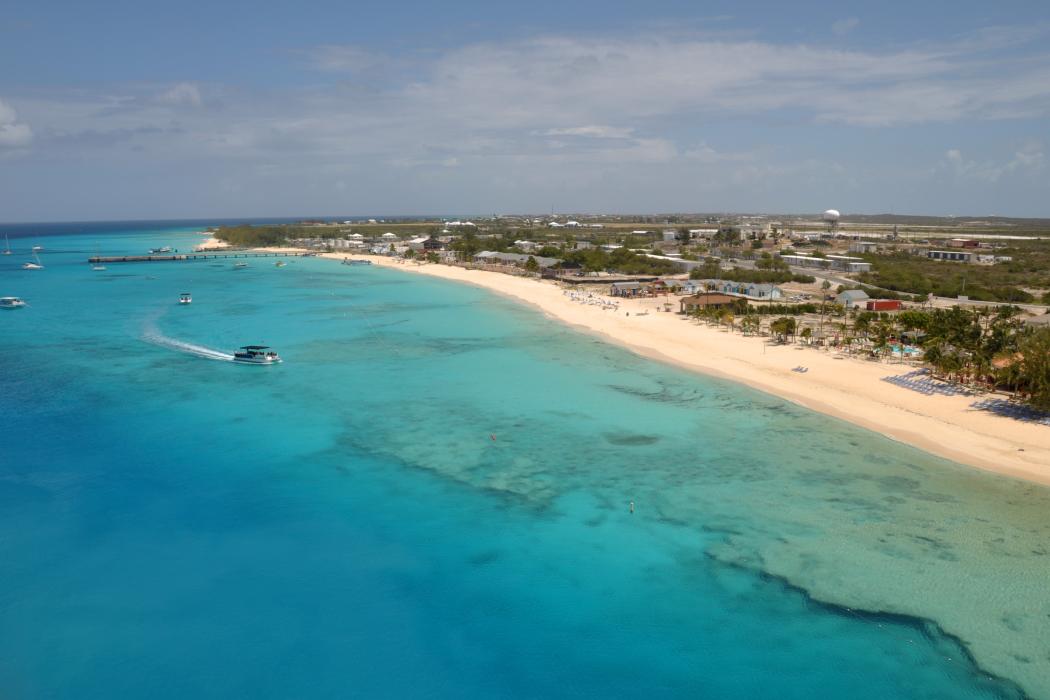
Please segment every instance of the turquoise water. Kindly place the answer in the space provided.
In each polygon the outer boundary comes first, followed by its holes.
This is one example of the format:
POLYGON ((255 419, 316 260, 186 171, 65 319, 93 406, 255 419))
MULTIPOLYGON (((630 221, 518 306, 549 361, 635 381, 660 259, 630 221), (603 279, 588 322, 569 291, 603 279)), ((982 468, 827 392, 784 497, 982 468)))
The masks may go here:
POLYGON ((31 241, 11 240, 19 254, 0 259, 0 295, 21 295, 31 306, 0 314, 0 413, 6 436, 0 456, 0 696, 5 698, 582 697, 989 698, 1050 697, 1050 610, 1045 592, 1050 490, 965 469, 732 383, 684 374, 553 324, 541 315, 483 291, 393 271, 294 258, 281 270, 262 260, 237 271, 228 263, 117 265, 96 273, 82 260, 94 251, 136 253, 162 245, 186 248, 200 240, 185 230, 47 237, 43 272, 18 270, 31 241), (246 343, 272 344, 286 359, 279 367, 248 367, 202 357, 179 343, 227 351, 246 343), (191 307, 175 304, 182 291, 194 293, 191 307))
POLYGON ((911 356, 918 356, 922 355, 922 349, 914 346, 903 346, 903 351, 901 345, 897 344, 890 344, 889 346, 892 353, 899 355, 904 354, 911 356))

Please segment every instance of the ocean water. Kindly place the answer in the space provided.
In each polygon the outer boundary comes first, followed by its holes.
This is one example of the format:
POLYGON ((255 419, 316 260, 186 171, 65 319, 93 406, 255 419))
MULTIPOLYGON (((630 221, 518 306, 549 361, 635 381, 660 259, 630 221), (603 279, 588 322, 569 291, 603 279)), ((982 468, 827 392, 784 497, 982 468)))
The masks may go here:
POLYGON ((115 265, 96 273, 83 260, 92 253, 139 253, 163 244, 187 249, 200 240, 190 229, 157 226, 147 229, 108 227, 11 239, 17 255, 0 258, 0 295, 21 295, 30 307, 0 314, 0 698, 420 698, 699 697, 1003 698, 1050 697, 1050 489, 976 472, 741 386, 668 368, 552 323, 534 311, 478 289, 392 271, 291 258, 283 269, 261 259, 238 271, 228 262, 115 265), (281 366, 252 368, 213 358, 249 342, 274 345, 286 360, 281 366), (45 271, 18 269, 38 242, 45 271), (176 305, 183 291, 193 292, 192 306, 176 305))

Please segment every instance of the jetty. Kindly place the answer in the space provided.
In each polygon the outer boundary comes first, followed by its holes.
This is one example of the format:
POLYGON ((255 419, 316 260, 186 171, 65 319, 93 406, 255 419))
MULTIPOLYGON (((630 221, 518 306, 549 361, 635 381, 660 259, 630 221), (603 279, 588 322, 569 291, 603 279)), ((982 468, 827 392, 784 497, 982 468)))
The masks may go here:
POLYGON ((312 257, 317 255, 313 252, 227 252, 223 253, 193 253, 162 255, 97 256, 89 257, 88 262, 94 264, 119 263, 161 262, 186 262, 238 258, 273 258, 296 257, 312 257))

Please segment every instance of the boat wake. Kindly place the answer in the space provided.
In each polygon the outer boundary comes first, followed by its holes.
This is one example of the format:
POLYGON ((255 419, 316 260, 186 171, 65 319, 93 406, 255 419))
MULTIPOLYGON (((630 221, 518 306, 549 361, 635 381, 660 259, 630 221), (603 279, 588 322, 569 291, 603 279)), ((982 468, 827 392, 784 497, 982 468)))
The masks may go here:
POLYGON ((234 361, 234 354, 175 339, 165 336, 155 329, 146 329, 143 334, 142 339, 156 345, 202 358, 230 362, 234 361))

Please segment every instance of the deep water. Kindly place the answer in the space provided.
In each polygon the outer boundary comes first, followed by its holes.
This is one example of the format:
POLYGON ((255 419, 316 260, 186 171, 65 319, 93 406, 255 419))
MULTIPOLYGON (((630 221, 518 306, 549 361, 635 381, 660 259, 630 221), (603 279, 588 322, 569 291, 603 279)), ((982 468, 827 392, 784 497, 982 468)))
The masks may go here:
POLYGON ((136 254, 164 244, 188 250, 200 236, 158 224, 153 230, 79 230, 11 241, 17 254, 0 258, 0 295, 21 295, 30 306, 0 313, 0 690, 2 698, 545 698, 574 697, 981 698, 1050 697, 1050 622, 1046 584, 1050 491, 953 464, 741 386, 668 368, 554 324, 538 313, 478 289, 392 271, 293 258, 282 269, 263 259, 237 271, 231 261, 119 265, 95 273, 84 260, 95 252, 136 254), (286 360, 280 367, 246 367, 180 350, 178 342, 228 352, 248 342, 273 345, 286 360), (19 269, 38 242, 45 271, 19 269), (193 305, 177 306, 179 292, 193 292, 193 305))

